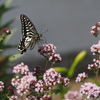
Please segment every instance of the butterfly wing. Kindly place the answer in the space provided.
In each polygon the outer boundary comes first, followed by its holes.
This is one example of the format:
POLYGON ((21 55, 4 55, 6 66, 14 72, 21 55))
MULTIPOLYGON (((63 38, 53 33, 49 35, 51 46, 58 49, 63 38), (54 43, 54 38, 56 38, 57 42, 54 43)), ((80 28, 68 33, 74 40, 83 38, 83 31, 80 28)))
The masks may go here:
POLYGON ((22 31, 22 39, 21 37, 20 42, 18 48, 18 50, 22 55, 24 51, 25 53, 30 45, 31 45, 31 48, 29 49, 31 49, 35 46, 36 42, 34 37, 35 37, 36 34, 38 34, 36 28, 35 27, 29 18, 25 15, 21 14, 20 19, 21 19, 22 31))
POLYGON ((32 35, 37 33, 37 31, 34 25, 31 21, 26 15, 22 14, 20 16, 22 28, 22 34, 25 36, 32 34, 32 35))

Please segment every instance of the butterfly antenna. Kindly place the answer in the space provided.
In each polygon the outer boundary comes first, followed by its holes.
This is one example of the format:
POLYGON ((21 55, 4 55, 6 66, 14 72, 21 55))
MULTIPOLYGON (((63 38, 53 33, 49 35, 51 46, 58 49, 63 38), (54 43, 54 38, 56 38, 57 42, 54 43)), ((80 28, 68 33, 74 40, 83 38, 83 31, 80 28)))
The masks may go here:
POLYGON ((48 28, 46 31, 42 32, 43 35, 45 33, 48 32, 48 28))
POLYGON ((43 28, 43 24, 41 27, 40 34, 43 34, 47 32, 49 30, 47 29, 46 31, 42 32, 43 28))
POLYGON ((41 27, 40 33, 41 35, 43 28, 43 24, 41 27))

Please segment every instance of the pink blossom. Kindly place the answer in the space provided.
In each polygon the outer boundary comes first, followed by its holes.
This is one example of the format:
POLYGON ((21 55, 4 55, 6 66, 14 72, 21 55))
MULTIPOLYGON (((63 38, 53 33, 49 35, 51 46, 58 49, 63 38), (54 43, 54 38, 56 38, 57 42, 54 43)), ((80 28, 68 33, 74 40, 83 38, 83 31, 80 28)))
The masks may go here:
POLYGON ((92 27, 90 33, 91 31, 91 35, 92 33, 96 38, 97 36, 100 32, 100 22, 99 22, 93 26, 92 27))
POLYGON ((38 52, 43 56, 47 57, 49 54, 54 53, 55 53, 56 47, 52 44, 44 44, 40 47, 39 48, 38 52))
POLYGON ((82 81, 89 76, 84 72, 79 74, 78 75, 75 81, 77 82, 81 82, 82 81))
POLYGON ((90 49, 92 50, 90 51, 94 54, 92 55, 99 54, 100 54, 100 41, 98 41, 98 44, 93 44, 90 49))
POLYGON ((10 97, 9 100, 18 100, 18 97, 14 95, 10 97))
POLYGON ((65 97, 65 100, 84 100, 80 93, 77 91, 68 91, 70 92, 66 93, 64 97, 65 97))
POLYGON ((62 59, 60 55, 61 54, 52 54, 54 53, 50 54, 48 57, 48 60, 54 62, 60 62, 62 59))
POLYGON ((82 86, 81 84, 80 93, 83 95, 87 95, 87 99, 92 99, 90 100, 95 99, 96 99, 100 98, 100 87, 93 83, 88 82, 84 83, 82 86))
POLYGON ((51 68, 47 70, 46 71, 43 76, 43 79, 47 87, 48 85, 49 87, 49 88, 53 85, 57 85, 55 84, 60 83, 60 81, 61 75, 52 68, 51 68))
POLYGON ((4 87, 4 84, 1 80, 0 82, 0 92, 2 92, 4 87))
POLYGON ((27 65, 24 65, 24 63, 23 63, 16 65, 13 69, 13 73, 20 74, 18 73, 22 74, 26 74, 25 75, 29 73, 29 69, 27 65))
POLYGON ((98 59, 93 59, 94 64, 93 62, 93 64, 88 64, 88 69, 91 70, 98 71, 96 70, 100 69, 100 60, 98 59))

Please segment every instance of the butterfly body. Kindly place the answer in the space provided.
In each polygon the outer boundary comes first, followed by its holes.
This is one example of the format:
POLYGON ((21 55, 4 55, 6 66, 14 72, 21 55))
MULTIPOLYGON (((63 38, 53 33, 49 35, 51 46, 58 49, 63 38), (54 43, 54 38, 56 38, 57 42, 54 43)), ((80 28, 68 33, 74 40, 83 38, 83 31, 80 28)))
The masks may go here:
POLYGON ((18 48, 19 53, 22 54, 27 51, 27 50, 30 46, 30 50, 32 50, 36 44, 37 42, 38 44, 42 36, 42 34, 39 34, 36 29, 34 25, 29 18, 25 15, 21 14, 20 16, 22 28, 22 38, 20 40, 18 48))

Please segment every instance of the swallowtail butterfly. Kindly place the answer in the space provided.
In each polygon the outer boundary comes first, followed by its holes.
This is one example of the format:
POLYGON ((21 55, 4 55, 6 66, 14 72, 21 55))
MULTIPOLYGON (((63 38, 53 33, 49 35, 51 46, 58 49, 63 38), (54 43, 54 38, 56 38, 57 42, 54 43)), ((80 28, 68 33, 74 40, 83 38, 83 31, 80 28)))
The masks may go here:
POLYGON ((39 43, 40 39, 42 36, 42 34, 39 34, 36 29, 34 25, 31 21, 26 15, 22 14, 20 15, 22 30, 22 38, 21 38, 18 46, 18 50, 20 54, 22 54, 27 51, 27 50, 30 46, 30 50, 32 50, 36 44, 37 43, 39 43))

